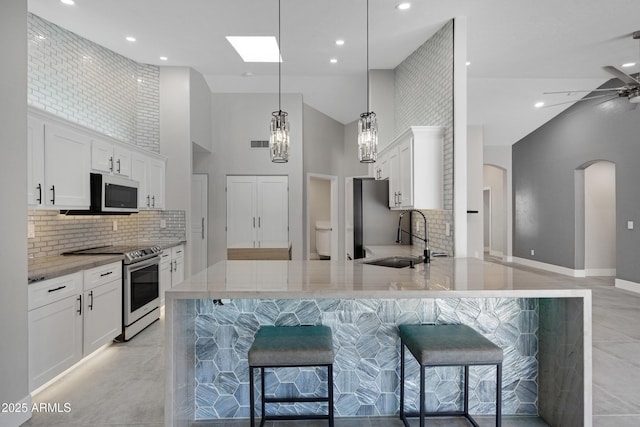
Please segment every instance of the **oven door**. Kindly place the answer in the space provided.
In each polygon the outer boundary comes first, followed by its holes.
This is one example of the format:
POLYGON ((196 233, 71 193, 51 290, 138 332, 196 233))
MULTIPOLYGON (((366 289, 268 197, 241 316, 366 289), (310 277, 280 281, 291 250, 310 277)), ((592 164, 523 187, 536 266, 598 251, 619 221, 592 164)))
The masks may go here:
POLYGON ((126 327, 130 325, 160 305, 159 290, 159 267, 160 257, 158 256, 143 261, 127 265, 124 265, 124 288, 123 292, 124 298, 124 323, 126 327))

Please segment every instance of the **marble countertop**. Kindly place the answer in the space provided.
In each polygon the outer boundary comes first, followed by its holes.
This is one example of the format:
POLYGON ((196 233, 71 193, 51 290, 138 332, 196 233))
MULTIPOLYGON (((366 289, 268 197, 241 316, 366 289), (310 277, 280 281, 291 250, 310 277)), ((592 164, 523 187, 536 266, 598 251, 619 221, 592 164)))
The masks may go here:
MULTIPOLYGON (((114 262, 118 262, 124 260, 124 255, 61 255, 31 258, 28 261, 28 284, 35 283, 45 280, 108 264, 114 262)), ((138 241, 137 244, 141 246, 158 246, 164 250, 187 242, 183 240, 178 241, 172 240, 151 240, 149 241, 138 241)), ((135 246, 136 244, 131 243, 127 245, 135 246)))
POLYGON ((52 256, 36 258, 32 258, 28 260, 28 283, 30 284, 53 278, 104 265, 114 262, 119 262, 124 259, 124 255, 59 255, 57 256, 52 256))
POLYGON ((546 275, 471 258, 458 258, 445 257, 433 259, 430 264, 418 264, 414 269, 385 267, 365 264, 362 260, 352 261, 222 261, 188 278, 181 284, 166 291, 166 297, 172 299, 281 298, 285 299, 324 298, 414 298, 487 297, 584 297, 591 292, 573 284, 570 277, 565 280, 560 276, 546 275))

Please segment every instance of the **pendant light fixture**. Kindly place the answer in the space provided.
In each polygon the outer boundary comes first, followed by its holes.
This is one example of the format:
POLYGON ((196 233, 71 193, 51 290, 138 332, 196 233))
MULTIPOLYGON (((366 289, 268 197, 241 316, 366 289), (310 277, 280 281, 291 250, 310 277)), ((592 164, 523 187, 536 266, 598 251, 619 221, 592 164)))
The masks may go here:
POLYGON ((284 163, 288 162, 289 139, 289 125, 287 121, 288 112, 282 111, 281 104, 281 65, 282 59, 280 46, 281 36, 280 32, 281 10, 280 4, 281 0, 278 0, 278 56, 278 111, 273 111, 270 126, 270 132, 269 148, 271 161, 275 163, 284 163))
POLYGON ((367 0, 366 5, 366 70, 367 76, 366 80, 367 84, 366 88, 367 94, 367 112, 361 114, 358 123, 358 158, 361 163, 375 163, 377 156, 377 144, 378 140, 376 114, 370 110, 369 87, 369 0, 367 0))

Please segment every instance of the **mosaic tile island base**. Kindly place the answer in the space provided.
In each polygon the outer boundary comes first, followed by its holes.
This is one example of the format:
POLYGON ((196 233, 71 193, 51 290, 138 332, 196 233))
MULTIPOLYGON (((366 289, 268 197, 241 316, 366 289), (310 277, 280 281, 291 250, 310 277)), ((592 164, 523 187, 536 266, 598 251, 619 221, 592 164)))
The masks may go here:
MULTIPOLYGON (((167 292, 166 303, 167 364, 165 422, 167 426, 185 426, 199 420, 249 417, 249 376, 247 353, 259 326, 327 325, 332 328, 334 349, 334 408, 337 417, 374 416, 396 416, 399 410, 400 347, 397 326, 401 324, 468 324, 503 349, 503 415, 538 415, 550 425, 591 425, 591 291, 542 280, 536 274, 474 259, 441 258, 413 269, 398 269, 369 265, 358 262, 296 261, 224 261, 214 265, 167 292)), ((310 368, 281 368, 267 372, 267 396, 286 397, 298 393, 307 396, 326 393, 327 381, 325 370, 310 368)), ((427 368, 426 410, 456 410, 462 406, 462 369, 457 367, 427 368)), ((470 376, 470 411, 474 414, 493 414, 495 410, 495 367, 473 367, 470 376)), ((325 403, 269 404, 267 413, 291 414, 327 411, 325 403)), ((408 356, 407 403, 410 409, 418 408, 418 364, 408 356)))

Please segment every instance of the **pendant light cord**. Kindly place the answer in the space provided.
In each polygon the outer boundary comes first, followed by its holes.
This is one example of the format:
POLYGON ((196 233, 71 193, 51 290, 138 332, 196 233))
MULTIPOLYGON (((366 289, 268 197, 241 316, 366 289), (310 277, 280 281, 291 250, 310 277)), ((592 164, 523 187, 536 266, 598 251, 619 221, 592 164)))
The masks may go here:
POLYGON ((278 0, 278 57, 278 85, 279 97, 278 95, 279 105, 279 111, 281 111, 281 64, 282 60, 281 53, 281 0, 278 0))
POLYGON ((367 0, 366 3, 366 83, 367 103, 366 110, 368 114, 370 109, 369 88, 369 0, 367 0))

